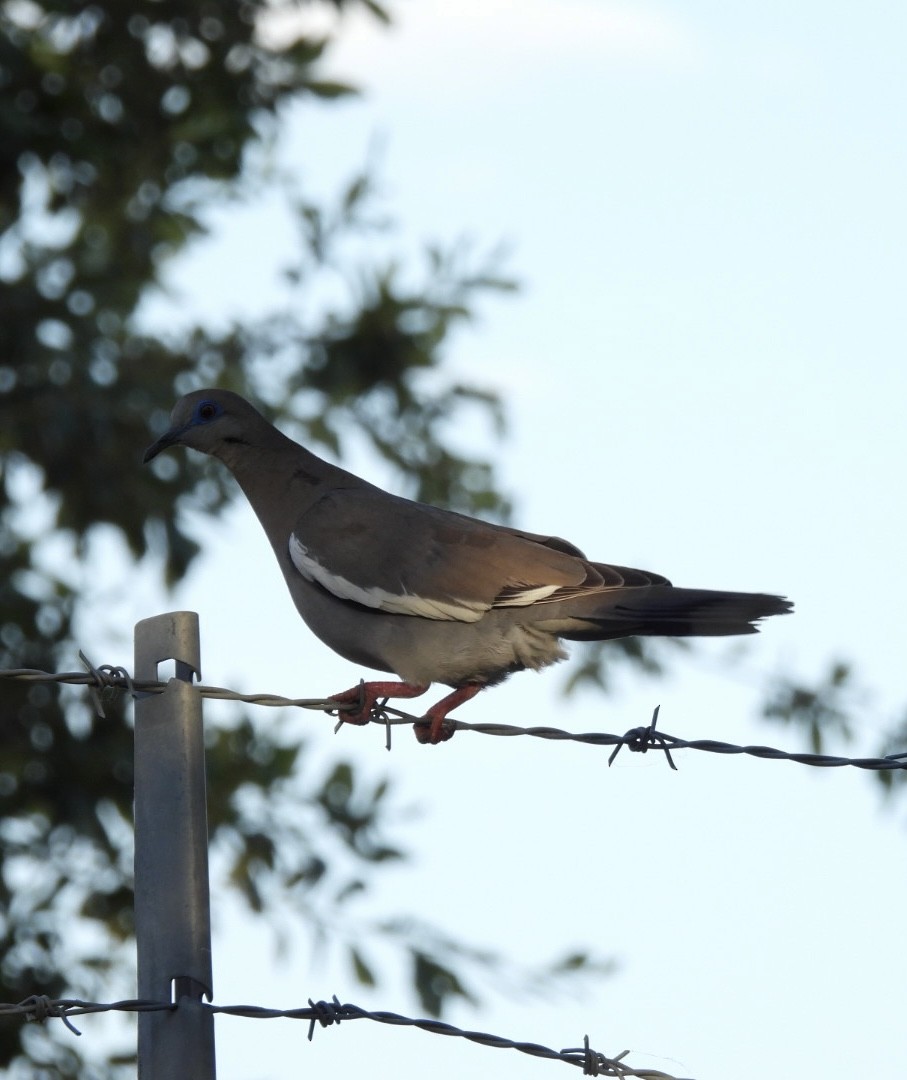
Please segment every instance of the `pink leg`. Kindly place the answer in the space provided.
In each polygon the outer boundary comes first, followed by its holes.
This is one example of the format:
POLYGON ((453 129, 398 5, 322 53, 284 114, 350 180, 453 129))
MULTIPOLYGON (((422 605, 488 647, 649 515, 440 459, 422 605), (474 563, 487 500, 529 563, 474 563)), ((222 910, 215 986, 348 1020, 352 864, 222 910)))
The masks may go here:
POLYGON ((415 726, 414 730, 417 740, 421 743, 435 744, 450 739, 454 733, 453 725, 444 725, 448 712, 472 698, 483 688, 483 684, 475 683, 469 683, 455 690, 430 708, 422 719, 430 721, 430 725, 426 727, 425 724, 415 726))
POLYGON ((331 696, 329 700, 344 704, 357 704, 361 702, 361 707, 354 711, 342 711, 338 714, 342 722, 363 725, 368 723, 372 718, 379 700, 390 697, 407 698, 414 698, 428 691, 429 684, 413 684, 393 681, 391 682, 366 682, 348 690, 331 696))

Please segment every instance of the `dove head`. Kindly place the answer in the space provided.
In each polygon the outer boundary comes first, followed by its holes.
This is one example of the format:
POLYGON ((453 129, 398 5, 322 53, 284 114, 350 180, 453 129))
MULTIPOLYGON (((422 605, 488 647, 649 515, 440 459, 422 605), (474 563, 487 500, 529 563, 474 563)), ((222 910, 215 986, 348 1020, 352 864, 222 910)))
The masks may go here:
POLYGON ((187 394, 177 402, 171 414, 169 428, 145 452, 143 460, 146 464, 168 447, 182 445, 216 457, 223 457, 231 446, 248 445, 258 428, 270 429, 270 425, 250 404, 237 394, 225 390, 203 389, 187 394))

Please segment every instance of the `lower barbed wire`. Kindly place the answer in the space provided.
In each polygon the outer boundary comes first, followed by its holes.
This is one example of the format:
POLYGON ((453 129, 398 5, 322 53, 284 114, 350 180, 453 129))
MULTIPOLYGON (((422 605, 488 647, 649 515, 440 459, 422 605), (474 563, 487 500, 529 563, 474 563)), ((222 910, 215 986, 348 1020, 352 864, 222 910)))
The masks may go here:
MULTIPOLYGON (((350 1003, 342 1003, 335 994, 330 1001, 308 999, 308 1006, 288 1009, 277 1009, 248 1005, 219 1005, 203 1001, 191 1001, 192 1006, 213 1013, 255 1019, 300 1019, 309 1021, 308 1040, 312 1039, 316 1024, 325 1027, 338 1025, 345 1020, 362 1019, 393 1026, 417 1028, 428 1033, 460 1038, 492 1048, 511 1049, 534 1057, 560 1061, 582 1068, 584 1075, 651 1080, 685 1080, 659 1070, 634 1068, 624 1063, 629 1050, 612 1057, 591 1049, 588 1034, 582 1047, 557 1050, 537 1043, 515 1040, 490 1033, 463 1029, 437 1019, 413 1018, 391 1011, 371 1011, 350 1003)), ((37 994, 17 1003, 0 1005, 0 1016, 18 1016, 28 1021, 45 1023, 50 1019, 60 1019, 76 1036, 81 1034, 70 1021, 71 1016, 116 1012, 178 1011, 181 1003, 136 999, 129 999, 107 1003, 90 1002, 80 999, 51 999, 37 994)))

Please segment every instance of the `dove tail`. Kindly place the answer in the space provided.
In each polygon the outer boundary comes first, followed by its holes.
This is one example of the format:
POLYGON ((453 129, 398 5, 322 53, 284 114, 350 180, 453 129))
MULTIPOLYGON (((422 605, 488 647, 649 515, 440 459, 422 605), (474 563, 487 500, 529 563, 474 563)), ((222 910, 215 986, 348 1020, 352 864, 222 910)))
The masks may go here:
POLYGON ((654 585, 649 587, 615 590, 583 603, 584 611, 574 606, 567 628, 557 630, 558 636, 571 640, 599 640, 629 636, 722 636, 758 633, 757 622, 765 617, 789 613, 794 605, 783 597, 767 594, 693 589, 654 585))

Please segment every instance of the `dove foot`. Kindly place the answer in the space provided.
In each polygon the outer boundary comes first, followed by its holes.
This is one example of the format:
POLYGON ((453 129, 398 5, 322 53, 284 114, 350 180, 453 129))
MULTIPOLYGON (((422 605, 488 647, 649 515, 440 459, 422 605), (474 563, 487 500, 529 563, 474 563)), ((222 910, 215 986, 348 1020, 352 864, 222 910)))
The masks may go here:
POLYGON ((454 733, 453 721, 448 720, 447 713, 475 696, 484 686, 479 683, 469 683, 458 688, 430 708, 422 718, 423 722, 415 726, 414 731, 417 740, 424 744, 436 744, 450 739, 454 733))
POLYGON ((346 691, 332 695, 329 700, 342 704, 355 704, 359 706, 356 710, 342 711, 339 715, 342 722, 363 725, 376 718, 380 710, 379 703, 391 697, 412 698, 419 696, 428 690, 429 684, 414 684, 393 681, 389 682, 364 682, 346 691))

